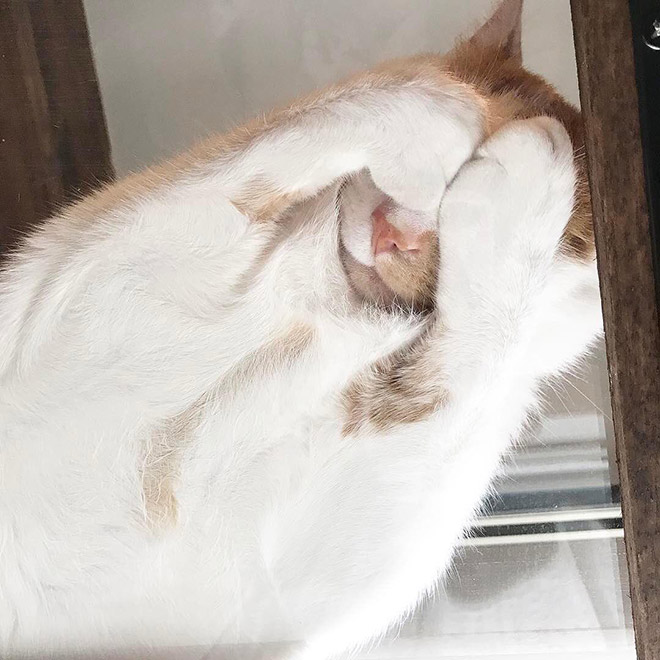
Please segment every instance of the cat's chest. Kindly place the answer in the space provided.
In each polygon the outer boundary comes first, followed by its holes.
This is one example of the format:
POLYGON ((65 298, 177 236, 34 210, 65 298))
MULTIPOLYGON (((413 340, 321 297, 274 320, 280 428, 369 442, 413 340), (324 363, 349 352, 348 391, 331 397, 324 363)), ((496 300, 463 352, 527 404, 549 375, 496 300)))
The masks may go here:
POLYGON ((380 317, 376 320, 363 318, 340 318, 321 315, 299 315, 284 323, 261 347, 239 363, 209 396, 207 408, 208 419, 221 418, 236 424, 246 411, 251 411, 243 423, 258 432, 271 435, 296 426, 296 422, 321 415, 330 416, 340 413, 341 396, 347 386, 368 366, 407 342, 420 331, 421 323, 411 323, 409 319, 380 317))
MULTIPOLYGON (((211 392, 207 393, 201 405, 193 439, 186 453, 195 480, 221 482, 220 488, 235 492, 225 478, 229 473, 235 477, 265 461, 276 462, 275 454, 295 452, 326 425, 342 428, 345 413, 343 394, 350 383, 369 365, 402 345, 420 331, 420 324, 411 323, 409 319, 382 318, 377 321, 301 317, 289 323, 259 350, 244 360, 211 392)), ((260 469, 266 475, 270 469, 265 463, 260 469)))
MULTIPOLYGON (((350 382, 370 363, 410 339, 411 334, 420 331, 408 322, 391 319, 374 323, 354 321, 344 322, 316 317, 298 319, 237 367, 213 392, 208 393, 196 412, 198 416, 180 459, 174 488, 181 524, 177 533, 193 554, 186 553, 184 563, 192 562, 203 575, 207 567, 218 564, 213 548, 233 546, 239 548, 247 566, 260 551, 255 543, 274 503, 286 492, 294 493, 345 440, 341 435, 345 412, 342 394, 350 382)), ((261 578, 252 571, 249 578, 258 582, 261 578)))

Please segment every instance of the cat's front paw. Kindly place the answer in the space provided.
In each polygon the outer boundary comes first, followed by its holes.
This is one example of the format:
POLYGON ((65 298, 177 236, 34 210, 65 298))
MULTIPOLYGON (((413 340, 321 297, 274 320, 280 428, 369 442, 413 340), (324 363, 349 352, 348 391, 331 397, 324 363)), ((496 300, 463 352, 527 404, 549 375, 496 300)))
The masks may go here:
POLYGON ((368 166, 373 180, 377 187, 404 208, 424 212, 437 211, 448 185, 460 168, 471 156, 483 137, 484 131, 483 109, 474 96, 463 87, 444 80, 438 88, 410 88, 390 98, 382 108, 382 117, 369 149, 368 166))
POLYGON ((558 121, 543 117, 512 122, 493 135, 476 152, 474 158, 462 168, 443 200, 439 225, 441 264, 438 297, 439 309, 458 323, 464 323, 482 311, 495 326, 501 321, 511 328, 543 301, 543 292, 556 264, 562 233, 571 215, 575 184, 572 146, 568 134, 558 121))

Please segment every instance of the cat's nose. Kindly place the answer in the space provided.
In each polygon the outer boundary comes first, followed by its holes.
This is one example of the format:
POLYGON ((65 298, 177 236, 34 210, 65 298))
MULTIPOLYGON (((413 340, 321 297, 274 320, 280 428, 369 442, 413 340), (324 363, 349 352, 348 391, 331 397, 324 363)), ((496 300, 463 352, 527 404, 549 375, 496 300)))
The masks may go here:
POLYGON ((420 235, 411 231, 403 231, 399 229, 387 220, 387 206, 385 203, 378 206, 371 214, 372 222, 372 248, 374 256, 395 251, 410 252, 418 251, 420 247, 420 235))

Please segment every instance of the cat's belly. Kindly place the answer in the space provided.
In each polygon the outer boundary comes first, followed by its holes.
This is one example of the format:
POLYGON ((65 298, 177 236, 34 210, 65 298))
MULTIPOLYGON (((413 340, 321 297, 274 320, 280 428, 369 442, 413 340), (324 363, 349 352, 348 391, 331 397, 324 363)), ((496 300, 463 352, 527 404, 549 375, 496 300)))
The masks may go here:
POLYGON ((56 455, 52 428, 33 428, 34 441, 21 443, 34 459, 45 458, 33 469, 17 456, 24 472, 14 474, 13 493, 2 516, 3 553, 0 568, 0 649, 26 650, 129 647, 146 644, 165 646, 299 639, 305 630, 292 617, 271 568, 277 551, 278 505, 307 479, 314 479, 331 453, 340 451, 343 387, 362 367, 420 331, 408 322, 383 322, 358 328, 314 324, 295 359, 280 363, 252 363, 251 380, 229 379, 174 420, 166 420, 149 429, 131 433, 109 413, 96 427, 63 435, 56 455))
POLYGON ((195 435, 181 459, 175 492, 178 508, 176 525, 163 531, 161 577, 174 577, 174 582, 159 582, 167 617, 174 618, 170 631, 183 623, 192 637, 229 643, 297 641, 305 637, 310 622, 295 618, 301 603, 292 603, 288 585, 280 582, 276 565, 281 559, 281 533, 297 522, 288 519, 284 509, 325 472, 326 466, 342 453, 344 444, 353 441, 343 437, 343 389, 367 363, 406 341, 420 329, 407 322, 394 322, 373 327, 373 334, 316 325, 305 354, 281 369, 260 371, 241 390, 219 388, 207 402, 196 427, 195 435))

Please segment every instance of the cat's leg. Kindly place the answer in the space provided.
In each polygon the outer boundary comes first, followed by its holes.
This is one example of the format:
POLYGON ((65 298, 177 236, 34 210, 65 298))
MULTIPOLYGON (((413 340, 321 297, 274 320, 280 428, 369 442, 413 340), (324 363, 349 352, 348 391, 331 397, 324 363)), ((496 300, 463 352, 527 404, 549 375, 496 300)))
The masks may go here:
MULTIPOLYGON (((403 82, 385 74, 367 74, 352 83, 278 113, 232 147, 225 140, 217 153, 205 151, 192 169, 183 169, 173 180, 121 197, 117 208, 99 206, 100 222, 76 219, 76 206, 30 239, 30 246, 15 262, 2 290, 0 317, 7 328, 7 344, 0 352, 0 372, 10 383, 20 371, 20 380, 41 394, 89 386, 99 400, 107 388, 133 390, 142 410, 165 401, 168 414, 174 403, 188 404, 234 363, 276 336, 275 317, 267 291, 253 308, 247 308, 240 283, 273 239, 271 228, 245 221, 245 215, 256 218, 272 217, 296 199, 312 195, 344 175, 368 167, 378 187, 405 206, 427 210, 427 220, 435 226, 439 202, 447 184, 483 137, 483 112, 477 95, 464 85, 453 82, 438 70, 429 68, 403 82)), ((17 399, 28 395, 23 385, 17 399)))
MULTIPOLYGON (((129 180, 71 208, 33 235, 0 282, 0 321, 6 332, 0 354, 0 451, 12 484, 1 505, 3 530, 34 528, 43 543, 13 542, 14 564, 4 557, 5 574, 29 577, 1 595, 0 610, 22 612, 38 629, 57 598, 64 612, 72 603, 90 610, 128 564, 145 561, 144 542, 151 519, 161 527, 177 523, 175 489, 178 454, 195 428, 200 398, 239 362, 269 343, 281 342, 287 312, 265 284, 256 292, 247 285, 252 267, 262 259, 276 228, 250 223, 235 207, 254 217, 267 217, 265 210, 314 193, 345 174, 368 166, 380 187, 407 206, 435 209, 448 182, 482 137, 480 103, 464 88, 437 74, 401 83, 379 76, 281 114, 235 149, 223 147, 220 156, 204 154, 194 167, 129 180), (40 601, 41 583, 64 585, 40 601)), ((0 645, 11 635, 0 626, 0 645)))
MULTIPOLYGON (((570 326, 572 310, 556 305, 555 288, 574 286, 562 276, 561 236, 571 212, 575 181, 570 140, 563 129, 553 120, 541 119, 511 124, 479 149, 476 159, 463 168, 443 203, 440 221, 441 266, 436 323, 418 342, 365 372, 346 394, 346 419, 341 433, 329 422, 315 431, 303 482, 292 485, 288 498, 276 504, 263 533, 264 556, 284 609, 308 641, 302 658, 324 658, 361 643, 382 632, 411 609, 444 571, 455 545, 487 489, 503 455, 524 426, 527 412, 535 405, 535 389, 547 370, 534 361, 536 339, 556 317, 570 326)), ((592 318, 579 346, 573 345, 571 358, 582 352, 597 329, 598 321, 592 318)))
POLYGON ((563 128, 556 121, 541 118, 513 124, 502 130, 476 151, 477 160, 466 165, 457 184, 443 203, 440 231, 444 257, 437 301, 442 312, 441 321, 449 326, 473 327, 479 332, 486 330, 493 337, 516 337, 522 350, 522 339, 526 342, 525 360, 528 370, 540 377, 551 375, 571 365, 603 331, 595 256, 573 256, 565 249, 563 231, 566 223, 556 222, 557 218, 569 218, 573 210, 575 178, 570 141, 563 128), (488 300, 499 301, 489 312, 490 327, 485 326, 473 311, 488 300), (552 168, 541 169, 539 156, 545 144, 555 160, 552 168), (489 177, 483 160, 497 164, 509 175, 503 183, 494 171, 489 177), (502 222, 489 224, 487 210, 500 208, 502 222), (527 126, 537 126, 543 130, 535 142, 529 139, 527 126), (525 261, 515 252, 518 245, 526 249, 525 261), (467 243, 475 245, 469 255, 460 247, 467 243), (519 221, 525 217, 533 218, 534 224, 519 221), (534 185, 535 177, 543 177, 543 183, 534 185), (540 239, 547 241, 542 249, 540 239), (518 320, 524 323, 516 330, 518 320))
POLYGON ((484 137, 484 112, 478 96, 468 87, 453 81, 439 70, 428 68, 404 82, 385 74, 366 74, 344 87, 339 87, 284 111, 267 120, 241 143, 240 149, 204 166, 204 172, 238 207, 252 217, 262 219, 275 216, 294 201, 312 195, 338 178, 368 167, 377 186, 404 206, 413 209, 436 210, 446 186, 484 137))

